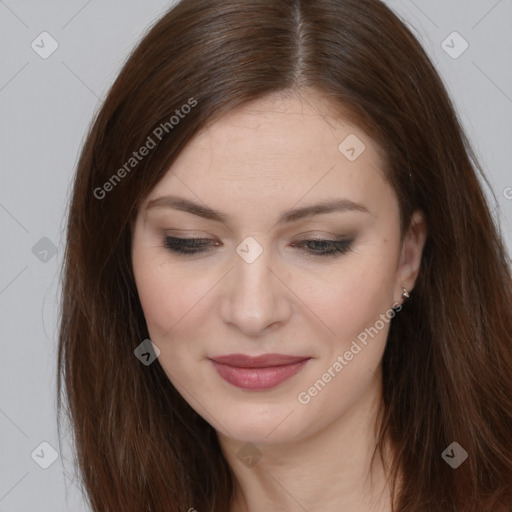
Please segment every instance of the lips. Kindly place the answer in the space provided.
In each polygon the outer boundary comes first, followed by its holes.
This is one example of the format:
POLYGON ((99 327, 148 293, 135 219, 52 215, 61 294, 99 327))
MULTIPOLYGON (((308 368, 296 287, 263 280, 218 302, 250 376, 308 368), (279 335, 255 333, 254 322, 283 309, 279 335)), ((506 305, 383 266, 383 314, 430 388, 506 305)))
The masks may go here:
POLYGON ((294 364, 309 358, 310 357, 298 356, 291 356, 280 354, 266 354, 256 357, 248 356, 241 354, 229 354, 231 355, 219 356, 211 359, 221 364, 229 365, 234 367, 251 368, 260 368, 281 366, 294 364))
POLYGON ((266 354, 255 357, 248 356, 241 354, 228 354, 230 355, 218 356, 210 359, 218 374, 225 380, 231 384, 242 389, 257 390, 263 390, 272 388, 289 379, 301 370, 310 358, 302 356, 292 356, 281 354, 266 354))

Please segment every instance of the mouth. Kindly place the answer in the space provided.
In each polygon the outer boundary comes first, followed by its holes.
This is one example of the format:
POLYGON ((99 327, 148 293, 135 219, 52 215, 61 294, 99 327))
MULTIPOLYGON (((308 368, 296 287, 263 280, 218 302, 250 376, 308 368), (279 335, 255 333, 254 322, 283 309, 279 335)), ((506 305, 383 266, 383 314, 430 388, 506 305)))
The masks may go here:
POLYGON ((273 388, 292 377, 300 371, 311 358, 303 356, 290 356, 282 354, 265 354, 261 356, 253 357, 240 354, 232 354, 213 358, 209 358, 219 375, 227 382, 239 388, 257 391, 269 389, 273 388))

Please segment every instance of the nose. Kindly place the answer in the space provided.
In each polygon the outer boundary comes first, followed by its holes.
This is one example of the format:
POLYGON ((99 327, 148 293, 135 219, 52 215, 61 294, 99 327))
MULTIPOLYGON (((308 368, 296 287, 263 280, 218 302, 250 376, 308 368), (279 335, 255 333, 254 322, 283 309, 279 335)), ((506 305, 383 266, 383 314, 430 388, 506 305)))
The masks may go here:
POLYGON ((291 299, 292 293, 283 280, 278 269, 271 259, 269 250, 265 249, 254 261, 249 262, 236 254, 234 260, 234 269, 226 276, 220 304, 221 315, 224 322, 233 326, 248 336, 258 336, 285 323, 289 320, 292 309, 291 299))

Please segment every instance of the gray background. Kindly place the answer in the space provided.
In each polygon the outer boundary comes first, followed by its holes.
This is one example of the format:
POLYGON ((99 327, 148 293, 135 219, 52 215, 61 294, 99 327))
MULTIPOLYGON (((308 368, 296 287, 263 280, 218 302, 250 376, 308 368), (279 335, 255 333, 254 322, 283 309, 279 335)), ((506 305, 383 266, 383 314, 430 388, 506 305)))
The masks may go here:
MULTIPOLYGON (((0 512, 87 511, 73 471, 69 436, 64 436, 61 453, 57 435, 55 407, 59 277, 65 229, 65 212, 78 153, 89 123, 129 52, 147 27, 171 5, 167 1, 62 0, 44 1, 0 0, 0 220, 1 240, 0 265, 1 356, 0 362, 0 512), (47 31, 58 43, 58 49, 45 60, 31 47, 32 43, 50 48, 50 39, 41 44, 40 33, 47 31), (52 463, 52 450, 42 442, 49 443, 57 452, 55 461, 46 469, 40 466, 52 463)), ((458 111, 461 120, 486 172, 497 201, 493 206, 510 251, 512 247, 512 58, 512 0, 387 0, 388 4, 403 18, 423 44, 439 70, 458 111), (469 44, 469 48, 457 58, 452 58, 445 50, 459 53, 463 41, 449 37, 456 30, 469 44)))

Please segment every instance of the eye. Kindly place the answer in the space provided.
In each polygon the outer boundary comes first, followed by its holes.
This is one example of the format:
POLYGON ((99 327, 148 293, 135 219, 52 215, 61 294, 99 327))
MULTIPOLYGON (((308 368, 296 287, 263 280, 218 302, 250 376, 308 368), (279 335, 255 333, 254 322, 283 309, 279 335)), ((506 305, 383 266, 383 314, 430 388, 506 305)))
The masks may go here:
MULTIPOLYGON (((321 256, 326 257, 344 254, 350 251, 353 243, 352 239, 335 240, 321 239, 308 239, 290 244, 295 247, 302 247, 307 246, 307 248, 302 250, 313 256, 321 256)), ((164 247, 176 254, 185 255, 191 255, 201 253, 208 251, 209 246, 219 246, 220 243, 207 238, 181 238, 166 236, 164 239, 164 247)))
POLYGON ((353 240, 348 239, 340 240, 316 239, 302 240, 298 243, 292 243, 291 246, 301 246, 305 245, 309 248, 305 250, 312 256, 325 256, 323 257, 334 256, 344 254, 350 251, 352 246, 353 240))
MULTIPOLYGON (((168 236, 164 237, 164 246, 172 252, 179 254, 194 254, 198 253, 205 252, 207 246, 211 240, 206 238, 179 238, 168 236)), ((217 246, 220 244, 217 242, 212 243, 217 246)))

